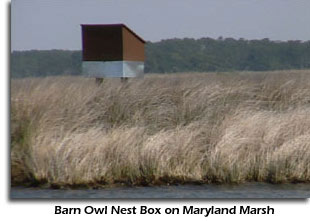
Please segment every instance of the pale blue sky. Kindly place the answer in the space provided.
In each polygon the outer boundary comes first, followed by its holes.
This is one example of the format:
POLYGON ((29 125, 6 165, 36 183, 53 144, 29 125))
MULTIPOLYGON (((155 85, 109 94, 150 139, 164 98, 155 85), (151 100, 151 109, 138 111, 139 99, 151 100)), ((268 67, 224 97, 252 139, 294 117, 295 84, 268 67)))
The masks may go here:
POLYGON ((273 40, 310 40, 310 0, 304 0, 86 0, 12 0, 11 9, 11 50, 47 49, 66 49, 77 50, 81 49, 81 35, 80 24, 93 24, 124 23, 147 41, 158 41, 162 39, 191 37, 196 38, 205 37, 218 38, 219 36, 236 38, 255 39, 269 38, 273 40))

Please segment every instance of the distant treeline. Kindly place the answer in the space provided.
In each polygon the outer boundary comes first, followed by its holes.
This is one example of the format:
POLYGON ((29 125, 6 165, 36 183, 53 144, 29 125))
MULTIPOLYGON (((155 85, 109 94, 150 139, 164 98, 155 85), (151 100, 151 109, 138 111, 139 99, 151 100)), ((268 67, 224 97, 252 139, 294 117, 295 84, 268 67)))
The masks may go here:
POLYGON ((57 50, 32 50, 30 51, 16 51, 12 52, 11 57, 11 77, 19 77, 42 76, 65 75, 81 75, 81 51, 57 50))
MULTIPOLYGON (((259 71, 293 69, 306 69, 310 68, 310 42, 292 41, 283 42, 279 41, 270 41, 269 39, 255 40, 251 40, 227 38, 220 38, 216 39, 208 38, 194 39, 187 38, 183 39, 171 39, 153 43, 147 41, 146 48, 145 72, 152 73, 186 72, 229 71, 244 70, 259 71)), ((11 77, 43 76, 60 75, 80 75, 82 71, 81 68, 81 51, 57 50, 32 50, 30 51, 14 51, 11 55, 11 77)))

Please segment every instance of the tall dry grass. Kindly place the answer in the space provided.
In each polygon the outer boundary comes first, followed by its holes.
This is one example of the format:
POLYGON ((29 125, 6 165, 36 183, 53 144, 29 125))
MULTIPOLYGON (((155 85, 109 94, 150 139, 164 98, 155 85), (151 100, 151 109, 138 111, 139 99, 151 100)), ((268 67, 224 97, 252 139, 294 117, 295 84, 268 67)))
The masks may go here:
POLYGON ((213 73, 199 74, 195 73, 166 75, 149 75, 142 80, 133 79, 124 85, 117 79, 106 79, 101 86, 96 86, 93 79, 78 77, 61 77, 13 79, 11 85, 11 166, 12 184, 37 184, 46 183, 53 186, 73 186, 77 185, 94 186, 122 183, 130 185, 150 185, 154 184, 195 182, 200 183, 237 183, 247 181, 284 182, 310 182, 310 71, 283 71, 264 73, 213 73))

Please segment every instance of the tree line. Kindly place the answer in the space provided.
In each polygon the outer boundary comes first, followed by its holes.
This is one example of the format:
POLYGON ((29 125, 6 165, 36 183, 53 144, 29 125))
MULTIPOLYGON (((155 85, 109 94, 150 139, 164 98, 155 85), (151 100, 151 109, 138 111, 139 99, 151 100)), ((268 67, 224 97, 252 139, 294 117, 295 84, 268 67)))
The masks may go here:
MULTIPOLYGON (((208 38, 193 39, 191 38, 163 40, 159 42, 147 42, 145 49, 146 56, 145 65, 145 73, 152 73, 194 72, 222 71, 241 71, 245 70, 256 71, 279 70, 290 69, 310 69, 310 41, 272 41, 268 39, 256 40, 252 40, 225 38, 220 38, 216 39, 208 38)), ((62 75, 81 75, 82 71, 82 56, 81 51, 59 50, 31 50, 29 51, 13 51, 11 54, 11 77, 47 76, 62 75)))

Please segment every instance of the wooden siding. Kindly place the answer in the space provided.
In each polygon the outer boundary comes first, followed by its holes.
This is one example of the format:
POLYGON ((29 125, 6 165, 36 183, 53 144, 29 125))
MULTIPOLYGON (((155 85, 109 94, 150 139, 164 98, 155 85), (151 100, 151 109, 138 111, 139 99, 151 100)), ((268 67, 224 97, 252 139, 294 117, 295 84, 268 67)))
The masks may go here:
POLYGON ((123 40, 123 60, 130 61, 144 61, 145 56, 144 53, 144 43, 134 35, 125 27, 122 28, 123 40))
POLYGON ((131 30, 126 26, 122 24, 100 25, 82 25, 82 45, 83 53, 82 51, 83 61, 144 61, 144 45, 145 41, 137 35, 131 30))
POLYGON ((123 59, 123 51, 122 30, 122 26, 99 26, 91 25, 89 26, 82 26, 82 33, 83 55, 83 61, 115 61, 123 59))

